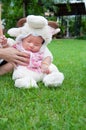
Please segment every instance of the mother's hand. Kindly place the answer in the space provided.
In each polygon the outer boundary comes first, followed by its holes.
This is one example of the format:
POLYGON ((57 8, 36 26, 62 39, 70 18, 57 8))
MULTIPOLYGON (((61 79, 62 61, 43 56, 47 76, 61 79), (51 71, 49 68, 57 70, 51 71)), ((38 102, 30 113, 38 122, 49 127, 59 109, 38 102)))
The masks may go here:
POLYGON ((27 54, 23 52, 21 52, 15 49, 16 48, 9 47, 7 48, 3 48, 5 49, 1 48, 0 51, 0 58, 1 58, 7 61, 8 62, 12 62, 17 64, 24 65, 24 66, 28 64, 29 62, 29 58, 31 57, 27 54))

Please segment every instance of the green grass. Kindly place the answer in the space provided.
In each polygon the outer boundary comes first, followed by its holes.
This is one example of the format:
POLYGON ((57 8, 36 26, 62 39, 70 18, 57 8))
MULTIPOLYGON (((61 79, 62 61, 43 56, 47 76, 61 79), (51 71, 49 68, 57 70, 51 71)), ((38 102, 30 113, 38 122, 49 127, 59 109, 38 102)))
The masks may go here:
POLYGON ((0 77, 0 130, 86 130, 86 78, 86 42, 85 40, 61 39, 56 39, 58 40, 53 40, 51 44, 49 44, 49 47, 53 54, 54 58, 54 64, 60 68, 58 69, 64 73, 65 79, 61 87, 57 88, 48 88, 44 86, 42 82, 39 83, 39 88, 37 89, 19 89, 14 87, 14 83, 11 78, 11 73, 9 73, 5 75, 0 77))

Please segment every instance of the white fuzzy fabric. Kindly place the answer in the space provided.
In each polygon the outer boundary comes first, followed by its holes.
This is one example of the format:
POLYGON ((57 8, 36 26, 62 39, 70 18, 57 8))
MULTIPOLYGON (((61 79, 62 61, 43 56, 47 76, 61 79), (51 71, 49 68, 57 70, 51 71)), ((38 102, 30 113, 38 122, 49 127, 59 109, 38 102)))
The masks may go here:
POLYGON ((43 28, 43 27, 48 25, 48 23, 47 19, 46 19, 42 16, 28 15, 30 16, 27 16, 26 20, 28 24, 29 22, 29 26, 32 28, 38 29, 43 28))
POLYGON ((55 65, 53 63, 52 65, 51 63, 50 68, 51 73, 49 74, 45 74, 36 72, 29 70, 25 67, 24 66, 20 66, 18 67, 14 70, 12 79, 15 81, 15 86, 19 88, 31 88, 33 87, 38 88, 37 82, 38 83, 39 81, 43 81, 44 85, 50 87, 50 86, 53 87, 57 87, 61 85, 63 83, 64 77, 63 73, 59 72, 59 71, 55 65))
MULTIPOLYGON (((38 35, 42 36, 45 41, 46 44, 50 43, 52 39, 52 36, 60 31, 60 29, 59 28, 55 29, 49 26, 48 27, 48 23, 47 19, 42 16, 28 15, 26 19, 27 19, 25 24, 24 25, 24 26, 17 28, 13 28, 9 29, 7 33, 11 36, 16 37, 17 37, 22 34, 24 35, 25 33, 25 35, 30 34, 34 34, 34 32, 37 36, 38 35)), ((13 41, 8 41, 11 42, 13 41)))

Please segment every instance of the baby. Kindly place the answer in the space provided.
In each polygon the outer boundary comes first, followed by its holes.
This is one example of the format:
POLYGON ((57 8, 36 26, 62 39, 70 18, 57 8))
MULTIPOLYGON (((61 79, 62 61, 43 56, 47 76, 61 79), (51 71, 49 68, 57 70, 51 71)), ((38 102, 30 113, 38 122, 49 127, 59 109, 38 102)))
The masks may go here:
POLYGON ((7 72, 8 72, 14 68, 13 75, 13 79, 15 82, 15 86, 21 88, 21 87, 28 88, 33 87, 37 88, 38 87, 37 82, 42 80, 46 87, 47 86, 59 86, 63 82, 64 78, 63 74, 60 72, 59 71, 56 66, 52 64, 53 57, 51 53, 46 46, 46 42, 44 38, 42 36, 35 34, 28 34, 26 35, 21 35, 17 37, 16 41, 17 43, 12 46, 20 51, 27 53, 29 56, 30 57, 29 62, 27 66, 23 66, 16 64, 15 65, 12 63, 8 63, 2 66, 0 73, 1 75, 7 72))

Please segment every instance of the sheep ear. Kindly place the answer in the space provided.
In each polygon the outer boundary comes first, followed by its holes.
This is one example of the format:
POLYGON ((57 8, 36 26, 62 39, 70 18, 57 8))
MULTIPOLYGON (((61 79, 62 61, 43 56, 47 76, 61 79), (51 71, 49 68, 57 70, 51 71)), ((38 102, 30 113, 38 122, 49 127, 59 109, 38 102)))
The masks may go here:
POLYGON ((48 25, 50 28, 50 29, 52 36, 60 32, 60 29, 58 23, 54 21, 48 21, 48 25))
POLYGON ((52 21, 48 21, 48 25, 53 28, 55 29, 59 27, 60 26, 56 23, 58 22, 52 21))
POLYGON ((18 20, 17 25, 17 27, 22 27, 26 21, 26 18, 20 18, 22 19, 18 20))
POLYGON ((60 32, 60 28, 55 29, 55 28, 50 27, 50 31, 52 35, 52 36, 60 32))

